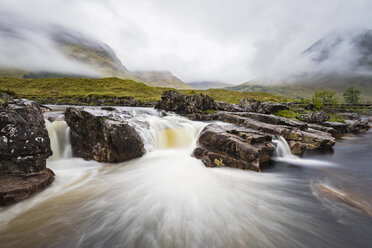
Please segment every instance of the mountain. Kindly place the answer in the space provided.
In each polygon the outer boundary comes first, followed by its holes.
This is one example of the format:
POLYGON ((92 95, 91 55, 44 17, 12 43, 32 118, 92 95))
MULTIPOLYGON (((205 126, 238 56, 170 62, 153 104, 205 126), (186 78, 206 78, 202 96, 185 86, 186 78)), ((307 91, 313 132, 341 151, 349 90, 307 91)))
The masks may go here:
POLYGON ((215 89, 219 89, 233 86, 230 84, 225 83, 221 82, 207 81, 203 81, 201 82, 193 82, 187 83, 189 86, 195 89, 199 89, 204 90, 213 88, 215 89))
POLYGON ((310 62, 308 68, 300 73, 293 73, 292 75, 282 79, 279 82, 271 83, 272 80, 258 79, 242 84, 226 88, 230 90, 245 92, 266 92, 280 95, 285 97, 300 98, 311 98, 315 91, 330 89, 337 91, 337 95, 341 100, 344 91, 351 86, 358 88, 362 93, 362 100, 366 102, 372 102, 372 30, 364 30, 345 33, 333 33, 319 40, 301 53, 300 58, 306 59, 310 62))
POLYGON ((191 89, 193 88, 183 82, 178 78, 168 71, 133 71, 133 75, 134 75, 145 82, 147 84, 151 86, 160 87, 168 87, 178 89, 191 89))

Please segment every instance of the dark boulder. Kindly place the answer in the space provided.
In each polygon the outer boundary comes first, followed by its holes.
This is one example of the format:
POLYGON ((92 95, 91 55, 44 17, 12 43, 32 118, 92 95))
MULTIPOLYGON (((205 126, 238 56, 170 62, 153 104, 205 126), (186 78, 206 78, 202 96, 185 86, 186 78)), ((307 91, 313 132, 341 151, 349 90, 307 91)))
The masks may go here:
POLYGON ((134 127, 129 121, 132 116, 127 112, 109 111, 86 108, 81 109, 75 108, 67 108, 65 114, 65 119, 71 130, 71 143, 74 157, 75 156, 81 157, 88 160, 93 159, 99 162, 111 162, 113 163, 127 161, 142 156, 145 152, 143 142, 139 134, 134 127))
POLYGON ((261 171, 263 165, 270 160, 270 157, 274 150, 274 146, 271 141, 271 136, 256 131, 234 126, 226 126, 208 125, 201 133, 198 142, 198 148, 195 149, 193 153, 196 158, 201 159, 204 164, 208 167, 230 167, 256 171, 261 171))
POLYGON ((217 107, 213 99, 207 95, 202 94, 196 95, 185 95, 180 93, 176 91, 165 91, 162 95, 161 100, 156 103, 155 109, 170 111, 183 115, 199 113, 202 113, 209 110, 217 110, 217 107))
POLYGON ((282 110, 289 110, 288 106, 284 104, 280 103, 262 102, 247 98, 244 98, 240 100, 240 102, 239 106, 246 112, 253 112, 265 114, 272 114, 282 110))
POLYGON ((25 100, 15 100, 4 105, 0 105, 0 206, 11 204, 26 198, 49 185, 53 182, 54 176, 53 172, 46 168, 46 159, 52 155, 48 133, 46 129, 42 111, 36 102, 25 100))

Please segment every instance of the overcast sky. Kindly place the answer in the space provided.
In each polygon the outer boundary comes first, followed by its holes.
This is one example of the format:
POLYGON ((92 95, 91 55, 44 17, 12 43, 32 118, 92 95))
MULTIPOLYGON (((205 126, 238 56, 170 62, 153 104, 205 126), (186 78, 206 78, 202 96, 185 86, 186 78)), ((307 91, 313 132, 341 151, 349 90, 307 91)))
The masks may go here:
MULTIPOLYGON (((297 66, 295 60, 302 51, 330 32, 358 29, 372 28, 372 0, 226 0, 190 0, 184 1, 168 0, 0 0, 0 25, 9 25, 21 19, 26 20, 28 36, 34 41, 35 46, 44 45, 39 50, 22 54, 15 44, 9 44, 0 37, 0 63, 45 66, 56 66, 68 62, 56 55, 53 63, 43 56, 50 57, 54 53, 53 49, 43 37, 38 37, 37 32, 51 24, 55 24, 87 34, 104 42, 113 48, 126 67, 131 70, 169 70, 184 81, 217 80, 236 84, 258 77, 277 74, 297 66)), ((73 64, 63 66, 70 68, 80 68, 73 64)))

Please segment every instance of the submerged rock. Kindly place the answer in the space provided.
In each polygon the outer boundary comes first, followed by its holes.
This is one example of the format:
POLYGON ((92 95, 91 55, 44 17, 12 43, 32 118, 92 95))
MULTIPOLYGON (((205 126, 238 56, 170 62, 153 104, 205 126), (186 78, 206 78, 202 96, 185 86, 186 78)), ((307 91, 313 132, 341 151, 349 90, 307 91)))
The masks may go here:
POLYGON ((196 95, 185 95, 180 93, 176 91, 165 91, 162 95, 161 100, 156 104, 155 109, 158 109, 168 111, 172 111, 179 114, 183 115, 199 113, 202 113, 206 111, 217 110, 217 107, 213 99, 207 95, 202 94, 196 95))
POLYGON ((45 122, 40 107, 36 102, 25 100, 14 100, 5 105, 0 106, 0 206, 8 205, 27 198, 37 191, 39 191, 52 183, 54 179, 54 175, 52 171, 46 168, 46 159, 52 155, 48 133, 45 126, 45 122))
POLYGON ((71 130, 71 142, 73 154, 74 155, 88 160, 93 159, 99 162, 113 162, 111 163, 121 162, 140 157, 145 153, 144 144, 140 136, 134 127, 129 121, 131 117, 130 113, 125 112, 97 110, 86 108, 81 109, 75 108, 67 108, 65 114, 65 119, 71 130))
POLYGON ((230 167, 256 171, 261 171, 263 164, 270 160, 270 156, 274 150, 274 147, 271 141, 271 136, 252 130, 230 126, 225 126, 209 125, 202 130, 198 142, 199 147, 194 150, 193 154, 196 158, 201 159, 204 164, 208 167, 230 167))

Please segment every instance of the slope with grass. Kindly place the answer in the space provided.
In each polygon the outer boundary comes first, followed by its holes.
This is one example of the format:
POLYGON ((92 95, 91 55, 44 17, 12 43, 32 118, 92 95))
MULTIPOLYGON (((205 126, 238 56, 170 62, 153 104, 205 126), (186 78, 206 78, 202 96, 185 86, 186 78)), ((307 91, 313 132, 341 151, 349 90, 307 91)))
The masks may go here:
POLYGON ((313 96, 315 91, 320 91, 328 89, 334 90, 337 92, 336 95, 342 102, 343 98, 343 94, 347 88, 353 86, 361 91, 361 98, 363 103, 372 102, 372 78, 364 77, 350 77, 335 76, 331 77, 327 77, 315 79, 309 79, 307 80, 303 79, 296 82, 286 83, 272 84, 268 84, 257 82, 250 82, 235 86, 226 88, 233 91, 248 92, 264 92, 273 94, 285 97, 296 98, 302 98, 309 99, 313 96))
MULTIPOLYGON (((143 102, 152 102, 160 100, 163 91, 172 89, 170 88, 152 87, 142 83, 127 79, 109 78, 97 79, 75 78, 38 79, 0 78, 0 89, 15 93, 17 97, 35 99, 44 102, 43 99, 49 99, 50 103, 59 103, 52 100, 67 98, 72 99, 71 104, 74 104, 74 99, 90 97, 92 96, 101 98, 110 97, 132 97, 143 102)), ((209 90, 177 90, 185 94, 199 94, 201 93, 209 95, 217 101, 232 103, 238 103, 241 98, 252 98, 258 100, 278 102, 283 102, 291 100, 286 98, 267 93, 250 93, 229 91, 224 89, 213 89, 209 90)))
POLYGON ((168 87, 178 89, 189 89, 193 88, 186 84, 170 72, 166 71, 133 71, 133 74, 137 77, 142 80, 147 84, 151 86, 158 87, 168 87))

